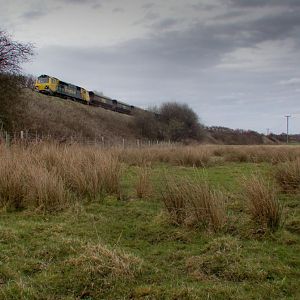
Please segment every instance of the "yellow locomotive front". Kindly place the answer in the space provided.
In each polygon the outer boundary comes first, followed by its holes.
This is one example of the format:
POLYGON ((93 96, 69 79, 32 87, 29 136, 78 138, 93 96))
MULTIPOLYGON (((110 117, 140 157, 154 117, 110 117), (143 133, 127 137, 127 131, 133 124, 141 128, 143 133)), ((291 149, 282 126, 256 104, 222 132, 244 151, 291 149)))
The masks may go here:
POLYGON ((57 90, 59 82, 59 80, 53 77, 51 77, 47 75, 42 75, 40 76, 39 76, 35 83, 35 87, 36 91, 47 94, 54 94, 57 90))

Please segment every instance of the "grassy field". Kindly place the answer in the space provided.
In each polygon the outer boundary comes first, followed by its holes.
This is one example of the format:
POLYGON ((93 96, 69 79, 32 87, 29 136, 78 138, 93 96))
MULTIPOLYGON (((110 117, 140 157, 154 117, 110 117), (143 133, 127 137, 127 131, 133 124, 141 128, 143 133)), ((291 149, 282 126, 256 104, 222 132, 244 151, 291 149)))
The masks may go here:
POLYGON ((300 177, 300 147, 236 147, 216 146, 134 149, 100 149, 95 147, 74 145, 67 146, 47 145, 20 146, 0 149, 0 299, 300 299, 300 201, 299 197, 300 177))

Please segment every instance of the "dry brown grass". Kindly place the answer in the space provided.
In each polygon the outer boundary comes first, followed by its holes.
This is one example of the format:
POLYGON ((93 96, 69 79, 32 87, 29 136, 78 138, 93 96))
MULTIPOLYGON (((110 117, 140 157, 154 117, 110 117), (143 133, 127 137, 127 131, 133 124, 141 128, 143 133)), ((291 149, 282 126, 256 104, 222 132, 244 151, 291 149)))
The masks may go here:
POLYGON ((229 281, 240 282, 245 280, 258 281, 262 281, 266 279, 268 275, 268 273, 262 269, 258 262, 245 257, 240 241, 233 237, 225 236, 213 240, 201 251, 200 255, 188 258, 186 262, 186 266, 190 275, 195 278, 200 280, 215 279, 215 280, 224 279, 229 281))
POLYGON ((119 194, 120 190, 120 179, 121 171, 120 164, 117 159, 111 154, 96 147, 81 146, 79 145, 59 146, 54 144, 42 144, 40 145, 32 145, 25 147, 15 145, 8 149, 1 146, 0 169, 0 203, 2 207, 22 208, 33 207, 43 210, 58 210, 70 205, 71 201, 71 193, 75 194, 81 198, 88 198, 93 199, 104 194, 119 194))
POLYGON ((99 243, 95 245, 89 244, 83 246, 82 253, 79 257, 72 258, 67 260, 65 264, 81 269, 83 273, 90 277, 91 276, 106 276, 127 278, 134 277, 137 273, 141 271, 142 261, 138 258, 131 254, 128 254, 123 251, 115 249, 111 249, 106 246, 99 243))
POLYGON ((275 176, 276 180, 279 184, 284 192, 295 192, 300 190, 300 158, 299 158, 295 160, 296 161, 281 163, 283 164, 278 165, 275 172, 275 176))
POLYGON ((144 167, 139 167, 137 176, 137 181, 135 187, 137 197, 141 199, 142 198, 146 198, 152 195, 152 186, 150 180, 150 175, 149 171, 146 166, 142 166, 144 167))
POLYGON ((174 146, 156 147, 154 146, 150 148, 132 149, 119 150, 119 159, 123 162, 127 163, 131 165, 137 165, 141 166, 146 165, 152 163, 159 163, 161 162, 179 166, 200 167, 207 166, 211 164, 212 151, 210 146, 199 146, 195 147, 189 146, 179 146, 174 146))
POLYGON ((13 148, 10 150, 4 150, 0 159, 0 202, 2 207, 17 209, 28 207, 34 207, 40 210, 58 210, 68 205, 70 201, 70 196, 63 183, 62 179, 54 173, 49 171, 38 164, 35 164, 30 156, 30 152, 24 150, 22 151, 18 148, 13 148))
POLYGON ((81 196, 86 196, 92 198, 105 193, 112 194, 118 194, 120 189, 119 185, 121 172, 121 167, 116 157, 109 152, 93 146, 82 146, 78 144, 67 145, 69 146, 45 145, 37 146, 37 160, 41 159, 44 163, 46 168, 51 171, 54 170, 60 175, 69 189, 81 196))
POLYGON ((185 224, 195 226, 202 226, 207 227, 209 226, 216 231, 222 228, 226 222, 225 199, 225 195, 220 191, 214 189, 205 181, 195 182, 185 179, 179 179, 172 177, 166 179, 166 184, 162 193, 162 197, 163 201, 172 221, 177 224, 185 224))
POLYGON ((26 129, 33 133, 37 132, 46 135, 51 134, 51 136, 60 139, 74 137, 79 140, 84 139, 94 140, 96 136, 99 140, 103 136, 105 139, 105 143, 113 143, 116 141, 120 142, 124 136, 127 140, 135 140, 135 131, 132 127, 132 117, 122 114, 117 113, 112 111, 94 107, 55 97, 46 96, 29 90, 24 90, 21 101, 21 103, 26 108, 19 112, 21 116, 13 120, 16 125, 16 130, 22 130, 26 129))
POLYGON ((282 219, 282 207, 279 202, 276 188, 272 182, 257 174, 253 174, 250 178, 244 179, 243 184, 244 196, 247 201, 249 211, 251 214, 253 219, 259 223, 260 225, 269 227, 272 230, 276 230, 280 226, 282 219))
POLYGON ((26 192, 26 188, 24 183, 25 173, 25 167, 24 162, 21 161, 21 163, 5 149, 1 146, 0 167, 0 203, 2 207, 13 207, 17 209, 23 207, 24 203, 24 197, 26 192))
POLYGON ((220 156, 224 157, 226 161, 239 162, 250 162, 257 163, 266 162, 274 164, 287 161, 292 161, 299 157, 300 157, 300 147, 276 146, 263 146, 221 146, 213 152, 216 153, 220 156))
POLYGON ((176 146, 167 146, 163 147, 153 146, 149 148, 135 148, 121 149, 117 150, 118 156, 121 161, 131 165, 137 165, 141 166, 153 163, 167 163, 178 166, 197 167, 205 167, 217 164, 221 164, 225 161, 230 162, 241 162, 260 163, 265 162, 273 164, 289 161, 293 161, 298 158, 300 158, 300 147, 278 146, 237 146, 215 145, 182 146, 178 145, 176 146))

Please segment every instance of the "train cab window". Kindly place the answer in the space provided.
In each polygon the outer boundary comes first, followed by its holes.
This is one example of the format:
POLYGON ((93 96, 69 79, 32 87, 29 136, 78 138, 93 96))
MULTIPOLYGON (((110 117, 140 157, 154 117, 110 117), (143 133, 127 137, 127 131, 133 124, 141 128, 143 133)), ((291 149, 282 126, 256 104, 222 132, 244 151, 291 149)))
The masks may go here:
POLYGON ((56 82, 56 81, 53 77, 51 80, 52 85, 53 84, 57 83, 56 82))
POLYGON ((49 81, 49 77, 39 77, 38 80, 39 83, 48 83, 49 81))

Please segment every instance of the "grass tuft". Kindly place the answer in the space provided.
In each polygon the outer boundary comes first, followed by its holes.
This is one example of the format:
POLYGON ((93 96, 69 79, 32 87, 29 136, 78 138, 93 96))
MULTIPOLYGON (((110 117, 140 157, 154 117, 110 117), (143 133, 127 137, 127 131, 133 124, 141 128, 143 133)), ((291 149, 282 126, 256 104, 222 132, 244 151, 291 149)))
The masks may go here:
POLYGON ((299 158, 295 160, 290 162, 286 162, 278 165, 275 172, 275 176, 276 180, 279 184, 281 187, 283 191, 287 193, 292 192, 292 193, 300 190, 300 160, 299 158))
POLYGON ((278 229, 281 224, 282 220, 282 207, 279 202, 277 195, 277 190, 273 183, 267 180, 260 175, 253 175, 249 178, 244 180, 243 184, 244 196, 247 201, 248 207, 253 219, 263 226, 266 226, 272 230, 278 229))
POLYGON ((95 245, 87 244, 82 250, 82 254, 78 257, 68 259, 66 264, 80 269, 84 273, 90 276, 106 276, 126 278, 132 278, 141 271, 142 261, 138 258, 131 254, 128 254, 123 251, 108 248, 107 246, 100 244, 95 245))
POLYGON ((149 171, 146 166, 142 166, 144 167, 139 167, 138 172, 138 176, 137 181, 135 185, 136 194, 139 199, 146 198, 150 196, 151 196, 152 190, 152 188, 150 180, 150 176, 149 171))
POLYGON ((179 180, 175 178, 168 178, 166 182, 165 188, 162 193, 163 201, 172 221, 177 224, 186 224, 196 226, 205 226, 203 227, 211 226, 216 231, 222 228, 226 222, 225 199, 225 195, 220 191, 214 190, 206 181, 194 182, 185 179, 183 180, 179 180))
POLYGON ((188 271, 191 276, 199 280, 212 279, 221 279, 235 282, 239 282, 247 280, 262 281, 266 279, 267 273, 259 268, 259 266, 244 258, 241 243, 235 238, 228 236, 214 239, 201 251, 201 255, 188 258, 186 262, 186 266, 188 271))

